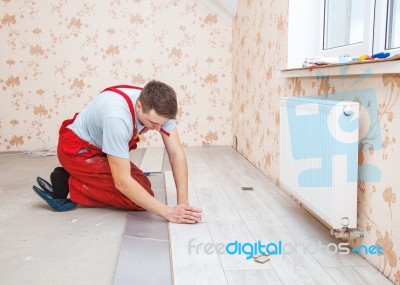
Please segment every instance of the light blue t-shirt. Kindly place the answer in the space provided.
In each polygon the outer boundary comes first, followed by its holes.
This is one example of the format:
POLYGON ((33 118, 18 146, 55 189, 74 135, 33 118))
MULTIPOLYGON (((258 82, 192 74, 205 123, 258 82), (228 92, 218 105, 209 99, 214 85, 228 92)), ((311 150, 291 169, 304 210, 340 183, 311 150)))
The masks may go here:
MULTIPOLYGON (((127 103, 123 96, 111 91, 105 91, 94 98, 79 114, 71 125, 68 126, 76 135, 85 141, 99 148, 105 153, 121 158, 129 158, 129 142, 132 138, 133 128, 132 116, 127 103)), ((131 98, 134 109, 138 97, 139 97, 141 90, 126 88, 120 88, 120 90, 127 94, 131 98)), ((172 119, 167 121, 162 127, 168 133, 176 127, 176 121, 172 119)), ((138 120, 135 113, 136 128, 139 133, 144 127, 138 120)))

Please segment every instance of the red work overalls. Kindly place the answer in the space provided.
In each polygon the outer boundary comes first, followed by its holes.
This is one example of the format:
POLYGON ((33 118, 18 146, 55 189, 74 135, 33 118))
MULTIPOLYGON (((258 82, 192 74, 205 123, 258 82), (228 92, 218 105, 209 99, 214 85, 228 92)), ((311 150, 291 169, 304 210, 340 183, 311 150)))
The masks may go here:
MULTIPOLYGON (((64 121, 59 132, 59 140, 57 152, 59 161, 70 175, 69 184, 70 197, 72 201, 80 205, 91 207, 103 207, 112 206, 118 208, 133 210, 145 210, 134 203, 117 189, 115 187, 108 161, 107 155, 98 148, 79 138, 71 129, 67 128, 76 118, 77 113, 74 118, 64 121)), ((132 101, 126 94, 117 88, 131 88, 140 90, 143 88, 125 85, 121 85, 108 88, 103 91, 112 91, 119 94, 124 97, 128 105, 132 115, 133 125, 133 136, 129 143, 129 150, 137 148, 137 143, 140 141, 136 127, 135 113, 132 101)), ((131 176, 149 193, 154 196, 149 179, 143 173, 140 169, 131 162, 131 176)))

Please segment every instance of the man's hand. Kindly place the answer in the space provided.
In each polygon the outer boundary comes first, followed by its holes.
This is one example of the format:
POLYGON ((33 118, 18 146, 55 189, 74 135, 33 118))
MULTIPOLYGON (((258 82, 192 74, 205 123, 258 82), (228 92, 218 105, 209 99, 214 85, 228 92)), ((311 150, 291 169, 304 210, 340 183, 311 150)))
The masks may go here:
POLYGON ((201 209, 195 208, 185 204, 180 204, 172 208, 169 208, 168 213, 166 218, 169 222, 178 223, 182 223, 193 224, 198 222, 201 221, 202 216, 201 211, 202 213, 201 209))

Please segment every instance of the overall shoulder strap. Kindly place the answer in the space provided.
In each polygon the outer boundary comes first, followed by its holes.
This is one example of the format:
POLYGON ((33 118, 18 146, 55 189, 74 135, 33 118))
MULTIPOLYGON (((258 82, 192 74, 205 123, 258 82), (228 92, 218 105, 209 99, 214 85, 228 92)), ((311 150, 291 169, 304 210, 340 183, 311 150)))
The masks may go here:
POLYGON ((141 87, 130 85, 117 85, 115 86, 109 87, 102 91, 102 92, 107 91, 107 89, 121 88, 125 88, 134 89, 140 90, 144 89, 141 87))

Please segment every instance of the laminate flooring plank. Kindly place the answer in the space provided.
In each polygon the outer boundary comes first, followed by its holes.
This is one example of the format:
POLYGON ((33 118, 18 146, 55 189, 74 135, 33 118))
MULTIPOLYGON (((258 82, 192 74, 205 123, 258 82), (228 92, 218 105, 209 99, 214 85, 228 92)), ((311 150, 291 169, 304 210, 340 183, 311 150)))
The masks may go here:
POLYGON ((296 201, 280 188, 272 181, 262 173, 247 160, 240 155, 237 151, 232 148, 227 148, 225 147, 220 150, 221 153, 227 161, 231 162, 232 167, 240 173, 240 177, 245 182, 240 182, 246 185, 253 186, 253 190, 257 195, 277 217, 292 216, 292 210, 302 208, 296 201), (263 186, 258 186, 259 184, 263 184, 263 186))
MULTIPOLYGON (((204 246, 212 248, 214 244, 209 231, 207 224, 203 222, 191 225, 169 223, 170 245, 174 284, 227 284, 223 270, 216 251, 206 252, 204 246)), ((176 205, 176 194, 175 185, 171 171, 165 171, 165 185, 167 192, 167 201, 170 206, 176 205)), ((193 201, 195 196, 194 192, 188 193, 194 207, 196 203, 193 201)), ((188 189, 193 189, 190 185, 188 189)))
POLYGON ((135 237, 133 236, 123 235, 120 254, 116 270, 113 285, 144 284, 154 285, 165 284, 165 285, 172 284, 172 278, 170 268, 169 250, 168 241, 135 237))
POLYGON ((263 173, 253 165, 250 161, 245 158, 238 152, 234 148, 230 147, 218 147, 225 158, 231 163, 232 167, 234 167, 240 172, 244 174, 248 177, 248 183, 254 186, 268 186, 272 181, 263 173))
POLYGON ((208 222, 223 222, 221 221, 230 222, 235 221, 239 222, 243 220, 242 219, 239 214, 237 210, 223 191, 221 187, 217 188, 196 188, 196 191, 201 207, 204 216, 208 222))
POLYGON ((303 208, 293 210, 292 216, 285 216, 279 219, 298 240, 309 248, 313 248, 311 255, 324 267, 356 266, 371 266, 368 262, 359 255, 351 251, 351 247, 349 245, 349 254, 338 254, 340 253, 333 254, 334 250, 338 247, 340 243, 345 243, 340 239, 338 239, 331 235, 329 229, 317 219, 303 208), (325 246, 329 245, 328 248, 325 246))
POLYGON ((139 167, 143 172, 158 173, 162 172, 164 155, 164 147, 149 147, 151 148, 147 148, 143 158, 139 167))
POLYGON ((186 154, 189 171, 189 175, 191 178, 193 185, 197 188, 212 188, 220 186, 215 176, 202 156, 202 148, 198 148, 194 147, 194 148, 186 148, 186 154))
POLYGON ((171 171, 171 167, 168 155, 168 154, 165 150, 164 155, 162 170, 165 171, 171 171))
POLYGON ((268 186, 256 187, 253 188, 254 193, 259 197, 259 199, 263 201, 274 214, 276 216, 280 218, 285 217, 293 217, 293 211, 297 209, 301 209, 305 210, 293 199, 286 193, 275 185, 272 184, 268 186))
POLYGON ((189 148, 187 151, 187 155, 189 168, 190 178, 202 209, 205 219, 210 222, 213 221, 242 221, 242 219, 227 195, 223 190, 221 185, 216 177, 204 159, 201 148, 189 148))
POLYGON ((278 285, 282 284, 279 279, 279 278, 273 270, 235 270, 233 271, 225 271, 226 276, 229 283, 229 285, 241 285, 245 284, 258 285, 278 285))
POLYGON ((271 211, 268 207, 257 195, 253 190, 243 190, 242 187, 252 187, 252 185, 247 183, 240 172, 228 162, 222 154, 220 148, 204 148, 202 152, 205 159, 209 167, 213 172, 218 181, 243 220, 279 220, 271 211))
POLYGON ((384 276, 375 268, 371 265, 368 267, 346 267, 330 268, 326 268, 327 271, 333 278, 338 284, 367 285, 377 285, 375 284, 384 285, 393 285, 393 283, 384 276))
POLYGON ((199 284, 212 285, 227 284, 223 269, 217 254, 216 252, 212 250, 214 244, 209 232, 206 223, 200 223, 192 225, 188 224, 176 224, 170 223, 170 245, 174 284, 176 285, 199 284))
POLYGON ((174 180, 172 173, 172 171, 165 171, 164 174, 165 187, 166 191, 166 195, 167 205, 172 207, 176 205, 177 205, 177 197, 176 188, 174 180))
MULTIPOLYGON (((228 284, 221 264, 216 251, 213 250, 214 244, 206 223, 205 222, 194 224, 179 224, 169 223, 170 245, 171 260, 173 273, 174 285, 199 284, 215 285, 224 284, 228 284)), ((170 200, 169 194, 173 191, 173 177, 171 173, 166 172, 165 180, 167 189, 172 190, 167 192, 167 201, 177 200, 175 196, 170 200)))
MULTIPOLYGON (((165 171, 164 174, 165 187, 167 199, 167 205, 172 207, 177 205, 177 194, 173 176, 172 171, 165 171)), ((197 208, 201 208, 201 206, 198 200, 197 195, 192 184, 190 179, 189 178, 188 185, 188 189, 189 205, 197 208)), ((204 222, 204 218, 203 220, 200 222, 204 222)))
POLYGON ((127 219, 127 223, 124 231, 124 235, 133 236, 140 238, 154 239, 168 241, 168 225, 167 221, 149 212, 145 211, 133 211, 128 213, 127 219))
MULTIPOLYGON (((282 254, 274 254, 270 256, 271 260, 270 261, 272 267, 283 284, 336 284, 332 277, 327 272, 307 251, 307 248, 292 235, 288 229, 279 221, 248 221, 246 224, 253 236, 257 241, 259 240, 265 244, 274 243, 279 247, 279 242, 282 241, 282 254)), ((271 252, 274 246, 269 246, 271 252)))
MULTIPOLYGON (((252 244, 257 241, 255 240, 244 222, 208 222, 208 226, 213 240, 224 270, 247 270, 256 269, 260 270, 265 269, 271 269, 271 265, 267 262, 263 264, 256 262, 252 257, 251 253, 246 254, 242 252, 234 254, 228 254, 225 248, 228 244, 231 251, 237 249, 235 244, 241 244, 250 243, 252 244)), ((241 284, 247 284, 246 282, 241 284)))
POLYGON ((149 179, 151 183, 151 188, 154 190, 161 190, 165 192, 165 184, 164 177, 163 173, 150 173, 148 176, 149 179))

